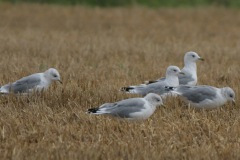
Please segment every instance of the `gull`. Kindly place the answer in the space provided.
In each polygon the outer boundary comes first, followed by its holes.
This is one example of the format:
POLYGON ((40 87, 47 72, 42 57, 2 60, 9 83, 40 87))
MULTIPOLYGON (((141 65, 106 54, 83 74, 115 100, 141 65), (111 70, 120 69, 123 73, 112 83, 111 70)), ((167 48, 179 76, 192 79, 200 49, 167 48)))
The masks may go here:
MULTIPOLYGON (((182 70, 180 70, 186 74, 184 75, 179 75, 179 84, 182 85, 186 85, 195 86, 197 82, 197 68, 196 63, 199 59, 200 60, 204 61, 203 57, 202 59, 196 52, 189 51, 191 52, 187 52, 184 57, 184 66, 182 70)), ((155 81, 144 81, 147 83, 153 83, 157 82, 162 81, 166 78, 164 77, 161 78, 155 81)))
POLYGON ((106 103, 97 108, 88 109, 86 113, 88 113, 100 115, 110 115, 119 119, 125 119, 134 122, 138 121, 140 122, 145 120, 149 118, 154 112, 157 106, 165 105, 163 105, 161 97, 159 95, 152 93, 147 94, 144 98, 134 98, 128 99, 113 103, 106 103))
POLYGON ((164 99, 169 93, 169 92, 165 90, 165 86, 177 86, 179 85, 179 81, 178 76, 180 74, 185 74, 185 73, 180 71, 180 69, 176 66, 169 66, 166 71, 166 78, 162 81, 158 81, 160 82, 153 83, 146 85, 135 86, 123 87, 122 86, 121 91, 125 91, 128 93, 136 94, 140 94, 144 96, 148 94, 149 93, 156 93, 160 94, 164 99))
POLYGON ((62 83, 61 79, 60 81, 60 76, 57 70, 53 68, 51 68, 46 71, 42 73, 36 73, 26 77, 24 77, 20 79, 13 83, 9 83, 5 85, 0 88, 0 92, 3 94, 14 93, 14 94, 23 93, 23 95, 25 95, 29 93, 31 93, 35 90, 39 92, 43 89, 43 91, 45 91, 49 88, 53 81, 58 81, 62 83))
POLYGON ((234 105, 235 104, 235 100, 234 99, 235 95, 234 91, 230 88, 229 87, 219 88, 214 87, 205 85, 193 86, 188 86, 180 85, 176 87, 166 86, 165 88, 166 90, 176 94, 180 96, 184 102, 188 103, 192 106, 199 109, 205 108, 206 109, 213 109, 219 107, 223 105, 228 101, 232 101, 234 105))

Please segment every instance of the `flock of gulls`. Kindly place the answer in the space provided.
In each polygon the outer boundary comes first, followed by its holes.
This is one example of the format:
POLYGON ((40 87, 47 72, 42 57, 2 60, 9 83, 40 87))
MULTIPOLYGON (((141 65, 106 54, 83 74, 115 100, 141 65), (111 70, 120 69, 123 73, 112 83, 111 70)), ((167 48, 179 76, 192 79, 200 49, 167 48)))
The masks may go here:
MULTIPOLYGON (((180 96, 185 103, 190 104, 190 106, 200 109, 213 109, 223 105, 228 101, 232 101, 235 105, 235 94, 233 90, 229 87, 219 88, 214 87, 205 85, 200 85, 196 86, 197 82, 197 69, 196 62, 199 60, 205 61, 197 53, 193 52, 187 52, 184 57, 184 66, 181 71, 177 66, 170 66, 167 68, 165 77, 163 77, 155 81, 144 81, 147 83, 136 86, 123 87, 119 90, 132 94, 136 94, 141 95, 146 97, 142 98, 134 98, 128 99, 113 103, 108 103, 104 104, 97 108, 88 109, 86 113, 96 114, 101 115, 109 115, 121 119, 132 121, 142 121, 148 119, 154 112, 157 106, 164 106, 163 101, 168 96, 174 96, 172 97, 180 96)), ((0 92, 3 94, 13 93, 18 95, 21 94, 25 95, 30 94, 35 91, 37 92, 46 91, 54 81, 58 81, 62 83, 60 76, 57 70, 52 67, 43 73, 36 73, 26 77, 20 79, 13 83, 6 84, 0 88, 0 92)))

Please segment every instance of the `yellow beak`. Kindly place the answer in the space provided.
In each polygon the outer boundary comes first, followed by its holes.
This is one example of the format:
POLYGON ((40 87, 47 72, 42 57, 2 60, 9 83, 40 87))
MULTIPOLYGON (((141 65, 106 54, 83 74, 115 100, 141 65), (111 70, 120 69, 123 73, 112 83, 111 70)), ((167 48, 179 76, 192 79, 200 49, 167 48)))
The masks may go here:
POLYGON ((178 73, 181 74, 185 75, 185 73, 183 72, 178 73))
POLYGON ((166 108, 168 107, 163 104, 161 105, 165 108, 166 108))
POLYGON ((232 100, 233 104, 236 105, 236 104, 235 100, 232 100))

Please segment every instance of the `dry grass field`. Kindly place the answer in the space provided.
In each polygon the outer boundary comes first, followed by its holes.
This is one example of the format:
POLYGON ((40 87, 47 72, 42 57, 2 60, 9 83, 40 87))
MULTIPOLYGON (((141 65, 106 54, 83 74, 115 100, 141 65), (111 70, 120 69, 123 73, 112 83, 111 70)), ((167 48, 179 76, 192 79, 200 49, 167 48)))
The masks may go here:
POLYGON ((86 8, 78 6, 64 6, 29 4, 14 4, 0 3, 0 86, 37 72, 44 72, 48 67, 56 68, 60 73, 63 84, 55 82, 48 91, 40 96, 20 97, 8 96, 0 97, 0 159, 95 159, 190 159, 240 159, 240 128, 239 93, 240 85, 239 81, 240 43, 240 10, 219 8, 199 8, 151 9, 139 7, 127 8, 86 8), (133 97, 141 97, 137 95, 131 95, 118 91, 120 87, 142 83, 146 80, 154 80, 165 75, 166 68, 170 65, 183 66, 183 57, 187 51, 195 51, 207 61, 198 63, 198 85, 203 84, 218 87, 230 86, 235 92, 237 105, 233 106, 230 102, 215 110, 205 111, 189 108, 178 98, 170 98, 165 104, 167 108, 159 107, 149 119, 141 123, 120 122, 107 117, 85 114, 87 108, 97 107, 104 103, 117 101, 133 97))

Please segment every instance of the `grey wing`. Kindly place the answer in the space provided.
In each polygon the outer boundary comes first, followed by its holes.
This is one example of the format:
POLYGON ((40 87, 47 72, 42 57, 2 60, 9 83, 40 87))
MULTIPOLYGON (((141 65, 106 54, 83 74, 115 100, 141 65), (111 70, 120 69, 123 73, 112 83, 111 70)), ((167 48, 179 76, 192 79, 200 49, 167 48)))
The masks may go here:
POLYGON ((180 85, 176 87, 173 87, 177 89, 175 90, 180 93, 184 93, 188 91, 189 89, 193 88, 193 86, 185 85, 180 85))
POLYGON ((131 118, 130 114, 132 113, 139 112, 143 109, 146 107, 144 107, 145 103, 141 98, 131 98, 133 99, 129 99, 117 102, 118 103, 114 103, 111 109, 112 110, 109 110, 110 113, 109 114, 116 116, 118 116, 122 118, 131 118))
POLYGON ((163 81, 167 78, 163 77, 161 78, 160 78, 156 81, 163 81))
POLYGON ((212 99, 216 98, 217 90, 218 89, 210 86, 200 85, 201 86, 197 86, 191 87, 187 89, 188 88, 183 88, 183 86, 180 90, 180 85, 177 90, 177 91, 182 93, 182 96, 186 97, 189 100, 195 103, 198 103, 207 99, 209 99, 214 100, 212 99))
POLYGON ((144 81, 149 84, 147 84, 147 85, 158 82, 163 81, 167 78, 163 77, 161 78, 157 79, 159 80, 153 81, 144 81))
POLYGON ((165 91, 165 86, 168 84, 164 81, 159 81, 161 82, 158 82, 154 84, 151 86, 153 89, 152 93, 159 93, 160 95, 164 95, 170 92, 166 90, 165 91))
POLYGON ((145 86, 140 86, 136 87, 137 93, 140 94, 145 95, 149 93, 158 93, 162 95, 166 94, 170 91, 166 91, 165 88, 166 84, 167 86, 166 82, 162 81, 159 82, 153 83, 152 83, 145 86))
POLYGON ((27 77, 22 78, 17 81, 16 82, 7 84, 1 87, 1 89, 3 89, 9 91, 9 89, 13 90, 15 94, 16 93, 21 92, 19 93, 25 92, 28 90, 26 89, 31 89, 40 84, 41 79, 39 74, 34 74, 32 75, 31 75, 27 77))
POLYGON ((178 77, 179 79, 179 84, 184 85, 186 85, 190 82, 195 80, 193 79, 191 74, 187 72, 186 74, 184 71, 185 75, 180 74, 178 77))

